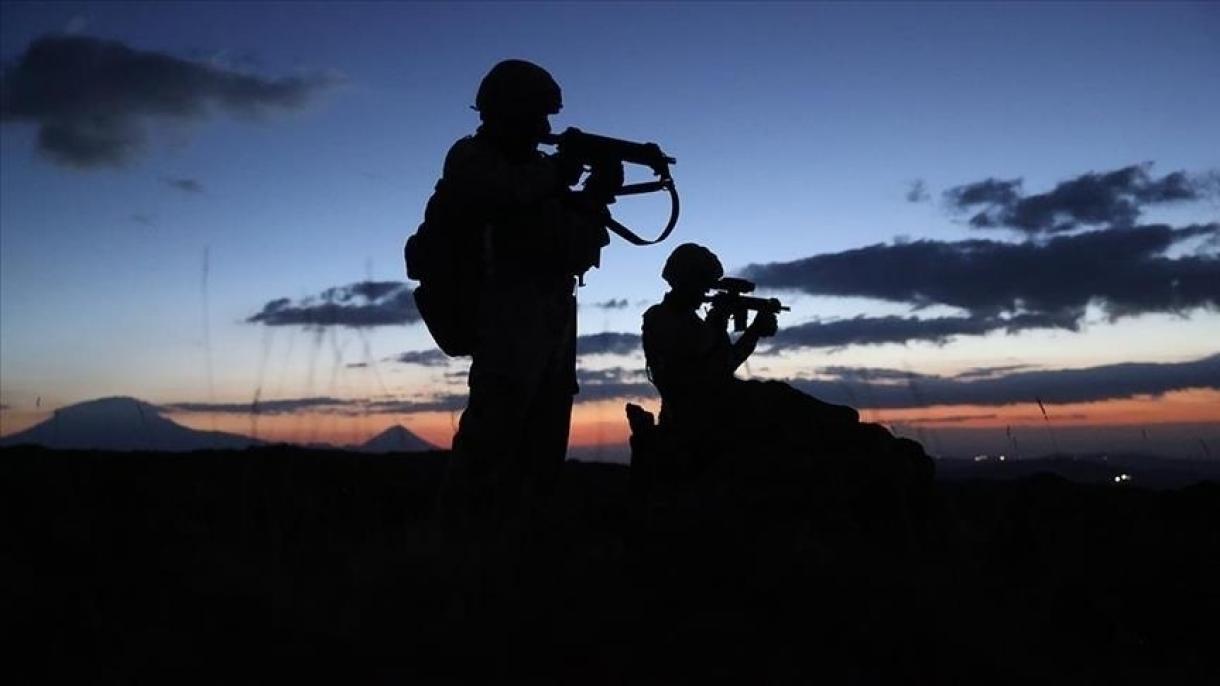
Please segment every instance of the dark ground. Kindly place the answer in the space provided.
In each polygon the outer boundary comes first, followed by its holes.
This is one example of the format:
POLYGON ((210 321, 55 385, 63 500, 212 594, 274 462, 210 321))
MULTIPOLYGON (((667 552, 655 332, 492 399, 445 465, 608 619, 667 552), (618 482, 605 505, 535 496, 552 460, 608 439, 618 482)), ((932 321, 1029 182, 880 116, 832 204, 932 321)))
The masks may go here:
POLYGON ((965 478, 938 482, 927 522, 880 528, 810 505, 793 479, 749 486, 754 496, 699 504, 687 493, 650 510, 632 505, 626 467, 569 463, 559 500, 528 535, 507 523, 499 533, 445 538, 427 520, 444 465, 444 454, 377 456, 283 448, 181 455, 68 453, 15 448, 0 450, 0 493, 3 515, 0 555, 7 683, 413 683, 437 681, 606 683, 791 682, 993 684, 1215 683, 1220 670, 1220 487, 1214 481, 1171 490, 1075 483, 1047 473, 994 481, 965 478))

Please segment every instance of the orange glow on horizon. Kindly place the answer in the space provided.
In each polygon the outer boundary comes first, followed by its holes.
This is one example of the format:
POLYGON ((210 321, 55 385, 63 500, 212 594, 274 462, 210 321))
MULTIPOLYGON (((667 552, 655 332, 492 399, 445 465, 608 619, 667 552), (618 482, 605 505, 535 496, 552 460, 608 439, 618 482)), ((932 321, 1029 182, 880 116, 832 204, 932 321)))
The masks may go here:
MULTIPOLYGON (((361 443, 391 426, 401 424, 423 439, 441 448, 449 448, 460 418, 460 411, 419 413, 408 415, 385 414, 343 415, 316 412, 258 416, 256 423, 250 415, 194 413, 174 413, 166 416, 179 423, 198 430, 215 430, 254 436, 265 441, 299 443, 329 443, 337 445, 349 445, 361 443)), ((576 405, 573 410, 569 445, 576 447, 619 444, 626 442, 629 436, 624 410, 625 400, 607 400, 576 405)), ((655 413, 656 407, 647 407, 655 413)))
POLYGON ((918 424, 940 428, 991 428, 1049 423, 1059 426, 1112 426, 1175 423, 1220 423, 1220 391, 1204 389, 1188 389, 1154 397, 1149 396, 1084 403, 1045 404, 1047 416, 1043 417, 1036 401, 1000 406, 952 405, 861 411, 861 420, 886 424, 918 424))
MULTIPOLYGON (((359 444, 397 423, 440 448, 449 448, 461 413, 457 411, 410 414, 375 414, 353 415, 317 412, 256 416, 225 413, 169 413, 165 416, 192 429, 209 431, 214 430, 253 436, 265 441, 299 443, 359 444)), ((1158 397, 1141 397, 1097 402, 1045 405, 1049 422, 1056 426, 1143 426, 1174 423, 1220 423, 1220 390, 1192 389, 1168 393, 1158 397)), ((1041 425, 1047 421, 1034 401, 1000 406, 953 405, 861 411, 861 420, 891 425, 916 425, 939 430, 1001 428, 1007 426, 1041 425)), ((570 445, 576 447, 623 444, 630 438, 623 408, 628 398, 576 404, 573 411, 570 445)), ((19 432, 49 417, 51 413, 6 410, 1 425, 3 436, 19 432)), ((645 408, 655 413, 658 408, 655 401, 645 403, 645 408)))

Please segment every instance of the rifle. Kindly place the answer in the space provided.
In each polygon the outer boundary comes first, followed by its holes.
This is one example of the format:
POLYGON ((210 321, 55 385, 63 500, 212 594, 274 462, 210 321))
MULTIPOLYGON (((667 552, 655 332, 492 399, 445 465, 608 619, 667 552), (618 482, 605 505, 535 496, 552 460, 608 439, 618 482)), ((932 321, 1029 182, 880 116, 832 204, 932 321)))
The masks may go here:
POLYGON ((681 207, 669 166, 676 163, 676 158, 666 155, 656 143, 641 143, 583 132, 575 128, 569 128, 559 134, 548 134, 542 139, 544 144, 557 146, 559 154, 577 161, 582 165, 592 167, 608 163, 631 163, 649 167, 658 178, 654 181, 625 185, 614 195, 627 196, 664 190, 669 193, 671 200, 670 217, 665 228, 656 239, 648 240, 642 238, 612 217, 607 217, 606 227, 630 243, 637 245, 650 245, 666 240, 676 225, 681 207))
POLYGON ((704 298, 704 302, 712 303, 716 307, 728 310, 731 314, 735 332, 743 332, 746 328, 747 312, 751 310, 776 314, 782 311, 790 311, 789 307, 785 306, 776 298, 761 298, 743 295, 754 291, 756 284, 745 279, 732 277, 726 277, 719 280, 712 288, 718 292, 704 298))

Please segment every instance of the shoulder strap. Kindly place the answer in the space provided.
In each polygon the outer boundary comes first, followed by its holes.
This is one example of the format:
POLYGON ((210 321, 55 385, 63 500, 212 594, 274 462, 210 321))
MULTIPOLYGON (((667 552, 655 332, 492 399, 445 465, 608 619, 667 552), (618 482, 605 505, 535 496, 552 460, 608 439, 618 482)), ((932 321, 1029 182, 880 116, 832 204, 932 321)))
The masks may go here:
POLYGON ((633 231, 616 220, 612 216, 607 215, 605 227, 633 245, 642 246, 655 244, 663 241, 671 234, 677 223, 680 211, 680 203, 676 189, 671 179, 662 180, 625 186, 617 195, 631 195, 650 192, 663 189, 669 192, 671 203, 671 210, 668 222, 664 229, 656 239, 650 240, 642 238, 633 231))

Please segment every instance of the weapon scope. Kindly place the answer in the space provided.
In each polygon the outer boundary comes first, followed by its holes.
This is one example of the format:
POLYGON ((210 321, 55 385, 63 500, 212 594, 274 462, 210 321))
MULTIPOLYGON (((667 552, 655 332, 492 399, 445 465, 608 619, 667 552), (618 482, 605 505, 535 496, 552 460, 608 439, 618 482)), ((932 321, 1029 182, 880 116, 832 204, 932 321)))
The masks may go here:
POLYGON ((776 314, 782 311, 790 311, 789 307, 785 306, 776 298, 761 298, 743 295, 754 291, 756 285, 749 280, 733 277, 726 277, 719 280, 712 288, 717 292, 705 297, 704 301, 728 310, 731 314, 735 332, 743 332, 746 328, 747 312, 751 310, 776 314))

